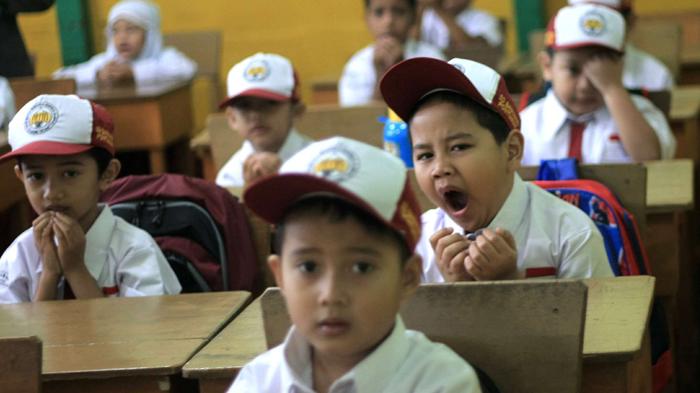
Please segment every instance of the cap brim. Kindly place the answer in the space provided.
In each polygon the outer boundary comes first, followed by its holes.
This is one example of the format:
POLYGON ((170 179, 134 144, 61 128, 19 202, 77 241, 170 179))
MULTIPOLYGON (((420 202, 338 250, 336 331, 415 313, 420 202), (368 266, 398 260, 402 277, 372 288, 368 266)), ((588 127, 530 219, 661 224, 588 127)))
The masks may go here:
POLYGON ((403 120, 408 121, 410 116, 419 100, 432 91, 443 90, 453 91, 464 95, 491 110, 490 105, 484 99, 467 77, 452 65, 442 60, 431 58, 412 58, 401 62, 389 69, 384 75, 380 83, 380 90, 388 106, 403 120))
POLYGON ((234 96, 229 97, 223 101, 219 105, 219 109, 223 109, 228 106, 232 104, 235 99, 242 97, 252 97, 265 99, 275 101, 282 102, 291 100, 291 98, 278 93, 266 90, 260 89, 249 89, 238 94, 234 96))
POLYGON ((88 151, 95 146, 88 144, 72 144, 50 141, 38 141, 26 145, 18 149, 12 151, 0 157, 0 163, 14 157, 30 155, 66 155, 79 154, 88 151))
POLYGON ((574 44, 562 45, 557 45, 555 44, 550 46, 554 51, 561 50, 577 49, 590 47, 594 47, 606 49, 611 50, 615 52, 620 54, 624 54, 624 49, 618 49, 600 42, 592 41, 587 42, 578 42, 574 44))

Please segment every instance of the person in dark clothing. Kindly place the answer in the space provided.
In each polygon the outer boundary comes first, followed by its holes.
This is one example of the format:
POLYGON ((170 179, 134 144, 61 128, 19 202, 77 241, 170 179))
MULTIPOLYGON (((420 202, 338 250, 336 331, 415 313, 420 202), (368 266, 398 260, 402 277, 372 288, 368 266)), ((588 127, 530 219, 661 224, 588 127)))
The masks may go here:
POLYGON ((54 0, 0 0, 0 75, 8 78, 34 75, 34 70, 25 47, 17 21, 17 14, 21 12, 33 12, 44 11, 53 5, 54 0))

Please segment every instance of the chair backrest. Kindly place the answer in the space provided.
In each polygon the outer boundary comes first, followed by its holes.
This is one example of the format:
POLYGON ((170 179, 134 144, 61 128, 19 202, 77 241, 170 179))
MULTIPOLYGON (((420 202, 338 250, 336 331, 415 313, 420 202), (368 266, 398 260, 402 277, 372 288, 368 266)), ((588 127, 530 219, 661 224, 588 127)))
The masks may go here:
POLYGON ((232 130, 229 127, 226 115, 223 113, 212 113, 207 116, 206 125, 206 130, 209 134, 212 158, 217 173, 228 160, 241 146, 245 140, 239 133, 232 130))
POLYGON ((21 78, 13 78, 8 81, 15 97, 15 104, 17 111, 32 99, 41 94, 76 94, 76 83, 74 79, 54 79, 23 77, 21 78))
POLYGON ((680 23, 669 21, 657 21, 640 24, 637 24, 631 33, 630 41, 641 49, 650 53, 664 63, 670 70, 674 78, 678 78, 680 70, 680 63, 682 40, 682 29, 680 23))
POLYGON ((201 76, 206 78, 211 82, 210 96, 212 112, 216 111, 219 102, 222 96, 219 74, 220 70, 222 40, 220 31, 194 31, 188 32, 167 33, 163 35, 163 40, 165 45, 175 47, 197 63, 197 76, 201 76))
MULTIPOLYGON (((501 392, 577 392, 580 388, 582 356, 583 328, 586 303, 587 287, 579 281, 510 281, 512 282, 459 283, 447 285, 433 284, 420 286, 413 297, 402 306, 401 315, 407 328, 424 332, 431 340, 444 343, 492 378, 501 392)), ((282 342, 290 325, 283 298, 278 288, 268 288, 261 298, 264 325, 268 349, 282 342)))
POLYGON ((0 386, 2 386, 2 391, 17 393, 37 393, 41 391, 42 349, 42 342, 35 336, 30 337, 8 338, 0 338, 0 381, 0 386))

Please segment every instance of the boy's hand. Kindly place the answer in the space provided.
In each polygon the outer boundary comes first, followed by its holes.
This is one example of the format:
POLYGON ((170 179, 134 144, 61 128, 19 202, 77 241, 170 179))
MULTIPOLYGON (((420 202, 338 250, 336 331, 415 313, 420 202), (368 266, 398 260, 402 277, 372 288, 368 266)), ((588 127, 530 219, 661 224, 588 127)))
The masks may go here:
POLYGON ((54 243, 53 218, 54 213, 48 210, 37 217, 32 224, 35 244, 42 258, 42 277, 50 277, 57 279, 63 274, 56 248, 54 243))
POLYGON ((474 277, 465 269, 465 258, 467 257, 470 246, 473 242, 467 239, 462 234, 453 233, 453 228, 442 228, 430 237, 430 243, 434 251, 437 265, 443 277, 447 282, 468 281, 473 281, 474 277))
POLYGON ((263 177, 277 173, 281 165, 281 160, 277 154, 268 152, 257 152, 250 155, 243 163, 243 175, 245 184, 249 184, 254 181, 263 177))
POLYGON ((383 35, 376 40, 374 46, 374 54, 373 61, 375 69, 377 72, 377 79, 389 68, 403 59, 403 45, 395 37, 387 35, 383 35))
POLYGON ((466 257, 464 260, 464 266, 466 271, 477 280, 481 281, 486 280, 499 280, 520 278, 517 269, 517 253, 515 241, 511 234, 507 231, 498 227, 496 230, 486 229, 471 243, 466 257))
POLYGON ((79 223, 74 219, 60 212, 56 212, 54 216, 53 225, 53 229, 58 241, 57 251, 59 260, 62 268, 65 275, 81 270, 86 269, 85 260, 85 234, 79 223))
POLYGON ((622 82, 623 61, 623 57, 613 54, 599 54, 591 57, 583 66, 583 72, 596 89, 604 96, 610 89, 624 89, 622 82))

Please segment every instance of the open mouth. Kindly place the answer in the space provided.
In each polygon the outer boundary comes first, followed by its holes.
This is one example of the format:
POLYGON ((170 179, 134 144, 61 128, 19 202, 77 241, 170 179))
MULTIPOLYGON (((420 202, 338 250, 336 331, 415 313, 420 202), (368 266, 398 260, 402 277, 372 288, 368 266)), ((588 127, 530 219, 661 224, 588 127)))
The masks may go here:
POLYGON ((455 212, 458 212, 462 210, 467 207, 468 203, 468 199, 467 195, 459 191, 451 190, 443 193, 443 198, 451 210, 455 212))

